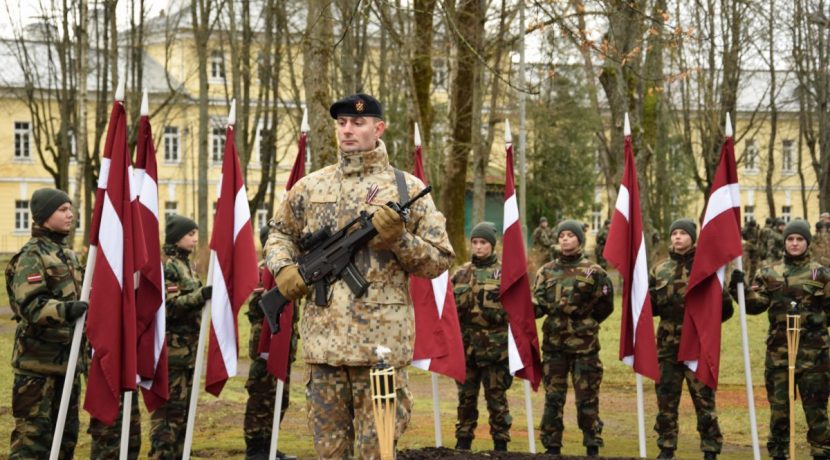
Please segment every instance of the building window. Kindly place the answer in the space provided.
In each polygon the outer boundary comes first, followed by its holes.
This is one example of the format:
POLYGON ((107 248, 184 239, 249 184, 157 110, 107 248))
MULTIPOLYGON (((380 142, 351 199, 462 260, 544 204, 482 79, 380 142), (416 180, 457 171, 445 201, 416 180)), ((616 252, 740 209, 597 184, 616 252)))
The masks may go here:
POLYGON ((443 59, 433 60, 433 68, 432 83, 435 88, 441 88, 446 90, 447 86, 447 77, 448 73, 447 64, 446 60, 443 59))
POLYGON ((591 219, 591 229, 594 234, 598 232, 602 225, 602 208, 601 204, 595 204, 592 212, 591 219))
POLYGON ((166 126, 164 129, 164 160, 167 162, 178 162, 180 159, 180 140, 178 127, 166 126))
POLYGON ((754 140, 747 140, 746 143, 745 158, 744 163, 746 171, 751 172, 758 172, 758 162, 759 150, 754 140))
POLYGON ((165 201, 164 214, 166 223, 166 219, 172 215, 177 213, 177 202, 175 201, 165 201))
POLYGON ((14 122, 14 159, 29 159, 31 154, 30 150, 31 144, 31 126, 29 122, 14 122))
POLYGON ((211 142, 212 148, 212 159, 213 163, 218 164, 222 162, 224 155, 225 144, 226 134, 226 129, 214 127, 212 130, 211 142))
POLYGON ((266 204, 262 204, 258 210, 256 214, 257 230, 267 225, 269 217, 268 216, 268 210, 266 204))
POLYGON ((753 205, 745 205, 744 207, 743 220, 745 224, 751 221, 755 221, 754 214, 755 206, 753 205))
POLYGON ((787 174, 792 174, 794 171, 794 140, 783 140, 782 145, 782 173, 787 174))
POLYGON ((224 58, 222 51, 213 51, 211 58, 211 79, 214 80, 222 81, 225 79, 224 58))
POLYGON ((15 225, 14 229, 17 231, 26 231, 29 227, 29 200, 15 200, 15 225))
POLYGON ((790 222, 791 218, 791 211, 792 207, 788 205, 784 205, 786 206, 782 206, 782 213, 781 217, 786 223, 790 222))
POLYGON ((77 142, 75 134, 73 130, 68 130, 68 136, 70 152, 70 158, 74 160, 77 159, 77 142))

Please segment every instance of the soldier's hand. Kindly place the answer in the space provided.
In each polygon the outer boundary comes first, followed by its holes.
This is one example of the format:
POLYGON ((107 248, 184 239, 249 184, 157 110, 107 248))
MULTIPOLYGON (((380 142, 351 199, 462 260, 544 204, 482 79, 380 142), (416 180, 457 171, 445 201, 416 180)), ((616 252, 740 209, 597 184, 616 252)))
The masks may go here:
POLYGON ((209 286, 205 286, 200 289, 200 294, 204 302, 205 301, 210 300, 212 297, 212 285, 207 285, 209 286))
POLYGON ((87 311, 88 307, 88 302, 84 301, 67 301, 62 303, 63 308, 64 312, 64 317, 67 323, 73 323, 79 318, 87 311))
POLYGON ((372 222, 379 234, 373 240, 373 247, 380 249, 388 249, 394 244, 399 241, 405 230, 403 222, 400 215, 390 207, 384 205, 372 216, 372 222))
POLYGON ((296 265, 289 265, 282 268, 277 274, 275 280, 280 293, 288 300, 293 301, 306 295, 310 291, 299 272, 299 267, 296 265))
POLYGON ((743 271, 736 269, 732 273, 730 278, 729 287, 731 289, 736 289, 738 284, 745 282, 745 275, 743 271))

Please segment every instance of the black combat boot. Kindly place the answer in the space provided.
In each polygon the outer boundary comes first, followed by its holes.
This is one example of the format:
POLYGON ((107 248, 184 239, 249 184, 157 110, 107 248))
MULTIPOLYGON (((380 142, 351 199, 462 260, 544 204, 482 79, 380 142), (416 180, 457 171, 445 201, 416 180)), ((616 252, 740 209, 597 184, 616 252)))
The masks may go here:
POLYGON ((599 453, 599 447, 597 446, 587 446, 586 449, 586 456, 590 458, 594 458, 598 457, 599 453))
POLYGON ((507 450, 507 441, 505 440, 494 440, 494 449, 492 450, 499 452, 506 452, 507 450))
POLYGON ((661 448, 660 454, 658 455, 657 459, 673 459, 675 458, 674 453, 674 449, 666 448, 661 448))
POLYGON ((455 450, 470 450, 471 448, 472 438, 458 438, 455 446, 455 450))
POLYGON ((559 447, 552 447, 547 449, 545 453, 548 455, 550 455, 559 456, 561 453, 561 448, 559 447))
POLYGON ((269 449, 270 445, 270 440, 256 438, 247 440, 246 441, 246 451, 245 460, 268 460, 269 449))
POLYGON ((704 452, 704 460, 716 460, 717 458, 717 453, 715 452, 704 452))

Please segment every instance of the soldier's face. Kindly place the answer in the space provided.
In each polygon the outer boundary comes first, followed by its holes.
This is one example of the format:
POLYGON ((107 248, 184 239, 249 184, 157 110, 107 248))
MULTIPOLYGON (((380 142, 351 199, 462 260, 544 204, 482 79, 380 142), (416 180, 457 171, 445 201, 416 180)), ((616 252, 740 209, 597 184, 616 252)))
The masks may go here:
POLYGON ((194 229, 184 236, 177 242, 177 246, 187 251, 193 251, 198 244, 199 240, 198 235, 198 230, 194 229))
POLYGON ((798 234, 792 234, 786 237, 785 243, 785 247, 788 254, 792 256, 799 256, 805 253, 808 245, 806 239, 802 236, 798 234))
POLYGON ((71 230, 74 216, 71 204, 67 202, 62 205, 44 222, 43 226, 48 229, 60 233, 67 233, 71 230))
POLYGON ((339 116, 336 121, 337 127, 337 135, 341 151, 346 152, 358 152, 369 151, 375 148, 377 141, 382 135, 385 129, 385 122, 375 117, 365 117, 339 116))
POLYGON ((474 256, 478 258, 484 258, 492 255, 493 247, 490 242, 482 238, 475 237, 471 239, 471 249, 474 256))
POLYGON ((684 254, 690 250, 692 246, 692 240, 690 235, 685 231, 681 229, 675 229, 670 236, 672 248, 675 253, 680 254, 684 254))
POLYGON ((558 242, 560 246, 561 252, 565 255, 571 255, 577 252, 580 246, 578 237, 574 233, 569 230, 564 230, 559 233, 558 242))

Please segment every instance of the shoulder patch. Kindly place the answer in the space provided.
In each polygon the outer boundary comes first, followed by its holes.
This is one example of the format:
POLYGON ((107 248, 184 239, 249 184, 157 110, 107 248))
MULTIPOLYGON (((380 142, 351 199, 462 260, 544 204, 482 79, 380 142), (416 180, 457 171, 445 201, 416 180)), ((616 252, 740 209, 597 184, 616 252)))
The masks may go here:
POLYGON ((169 284, 167 287, 167 293, 175 293, 179 291, 178 285, 173 284, 169 284))
POLYGON ((27 275, 27 280, 29 284, 34 284, 39 283, 43 281, 43 279, 42 275, 38 274, 27 275))

